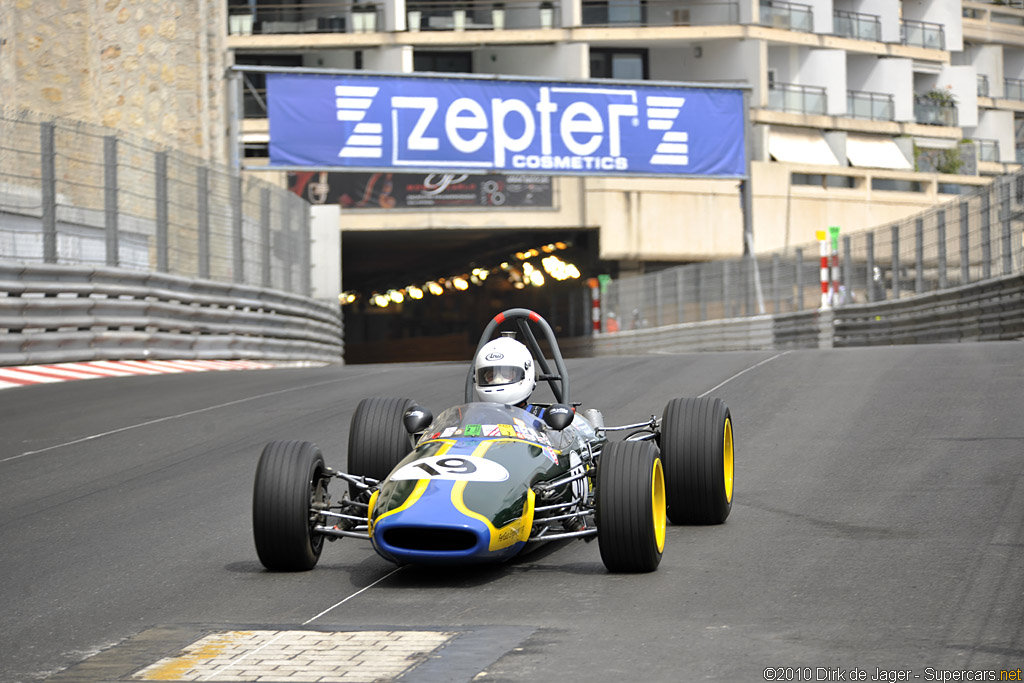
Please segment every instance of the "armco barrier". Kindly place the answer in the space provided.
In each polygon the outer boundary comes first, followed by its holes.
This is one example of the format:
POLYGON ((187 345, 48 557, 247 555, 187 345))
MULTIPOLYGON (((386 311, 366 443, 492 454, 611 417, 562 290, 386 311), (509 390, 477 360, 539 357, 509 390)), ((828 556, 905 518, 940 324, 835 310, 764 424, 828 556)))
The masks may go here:
POLYGON ((987 280, 943 291, 885 303, 852 305, 837 309, 834 330, 834 347, 968 341, 1008 340, 1024 338, 1024 273, 987 280))
POLYGON ((565 340, 562 346, 566 356, 591 356, 710 351, 816 348, 968 341, 1009 340, 1024 339, 1024 273, 990 279, 938 292, 880 303, 846 305, 835 309, 727 319, 608 333, 565 340))
POLYGON ((65 362, 106 359, 255 359, 341 361, 343 348, 341 315, 338 306, 275 290, 115 268, 0 262, 0 365, 65 362))

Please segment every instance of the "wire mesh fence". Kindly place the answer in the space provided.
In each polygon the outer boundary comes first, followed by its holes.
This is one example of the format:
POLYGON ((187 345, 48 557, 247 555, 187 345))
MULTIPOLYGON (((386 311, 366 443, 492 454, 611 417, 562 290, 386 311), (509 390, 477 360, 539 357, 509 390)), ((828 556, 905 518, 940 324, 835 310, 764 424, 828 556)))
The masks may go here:
POLYGON ((37 263, 111 266, 276 289, 309 296, 309 221, 305 202, 294 194, 259 179, 244 178, 227 168, 101 127, 65 119, 49 120, 33 113, 0 109, 0 259, 37 263))
POLYGON ((820 244, 814 243, 780 252, 738 259, 686 265, 608 282, 601 292, 600 329, 605 332, 755 315, 820 309, 824 302, 833 307, 857 303, 895 300, 1024 271, 1024 171, 994 179, 992 183, 958 199, 889 225, 826 240, 828 269, 822 269, 820 244), (823 301, 823 272, 827 290, 823 301))

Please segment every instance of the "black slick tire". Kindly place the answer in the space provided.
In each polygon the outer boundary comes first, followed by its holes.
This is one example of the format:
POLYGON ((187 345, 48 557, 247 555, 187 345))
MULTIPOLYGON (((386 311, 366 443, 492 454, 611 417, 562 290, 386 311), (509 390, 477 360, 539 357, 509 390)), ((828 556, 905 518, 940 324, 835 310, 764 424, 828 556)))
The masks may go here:
POLYGON ((720 524, 725 522, 731 511, 734 481, 734 460, 732 422, 730 410, 720 398, 674 398, 666 407, 662 418, 660 443, 665 472, 669 521, 675 524, 720 524))
POLYGON ((312 530, 324 518, 311 512, 312 505, 328 503, 326 481, 323 476, 325 469, 324 459, 319 448, 314 443, 295 441, 275 441, 267 444, 262 453, 257 467, 253 498, 253 534, 258 557, 266 568, 273 571, 302 571, 311 569, 317 564, 323 545, 324 537, 312 530))
MULTIPOLYGON (((407 409, 415 403, 411 398, 368 398, 360 401, 351 420, 348 443, 348 472, 353 475, 369 477, 379 481, 384 479, 398 463, 403 458, 411 451, 410 439, 403 423, 403 417, 407 409)), ((353 499, 358 497, 360 489, 350 483, 350 494, 353 499)))
POLYGON ((651 572, 659 566, 664 548, 666 520, 665 509, 665 490, 662 466, 656 447, 650 442, 628 441, 607 443, 599 459, 596 487, 596 520, 600 553, 604 564, 610 572, 651 572))

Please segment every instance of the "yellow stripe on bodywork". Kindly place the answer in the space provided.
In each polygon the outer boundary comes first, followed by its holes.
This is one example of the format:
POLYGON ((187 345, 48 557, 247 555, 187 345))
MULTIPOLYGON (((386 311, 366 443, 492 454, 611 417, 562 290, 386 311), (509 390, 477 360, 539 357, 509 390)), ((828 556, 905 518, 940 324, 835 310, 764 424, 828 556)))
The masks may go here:
MULTIPOLYGON (((374 525, 387 517, 403 511, 409 508, 417 502, 427 489, 430 482, 429 478, 418 480, 413 490, 405 501, 398 507, 383 514, 375 520, 374 525)), ((371 525, 370 534, 373 529, 371 525)))
MULTIPOLYGON (((466 487, 470 482, 466 481, 458 481, 453 488, 451 496, 452 503, 462 514, 480 521, 486 525, 490 534, 489 550, 494 551, 503 549, 511 546, 518 542, 525 542, 529 537, 533 524, 535 501, 535 494, 532 489, 528 489, 522 516, 518 519, 500 528, 496 528, 489 519, 470 509, 466 505, 463 498, 463 494, 466 487)), ((493 443, 522 441, 519 439, 494 439, 481 443, 470 456, 482 458, 493 443)))

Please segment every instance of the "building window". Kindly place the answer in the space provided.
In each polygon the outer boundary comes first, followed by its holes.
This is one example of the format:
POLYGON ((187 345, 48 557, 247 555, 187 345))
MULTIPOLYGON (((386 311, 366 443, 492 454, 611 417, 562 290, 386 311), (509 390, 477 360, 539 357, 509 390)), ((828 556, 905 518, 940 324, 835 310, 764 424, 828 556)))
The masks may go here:
POLYGON ((649 79, 648 64, 648 53, 646 49, 627 50, 596 48, 590 48, 590 77, 595 78, 609 78, 631 80, 645 80, 649 79))
MULTIPOLYGON (((266 74, 257 72, 246 72, 242 74, 243 82, 243 106, 245 118, 267 118, 266 92, 266 74)), ((286 67, 303 67, 303 59, 301 55, 261 55, 237 54, 235 60, 236 64, 247 65, 286 67)))
POLYGON ((457 52, 415 51, 414 56, 414 71, 419 72, 473 73, 472 64, 472 52, 457 52))

